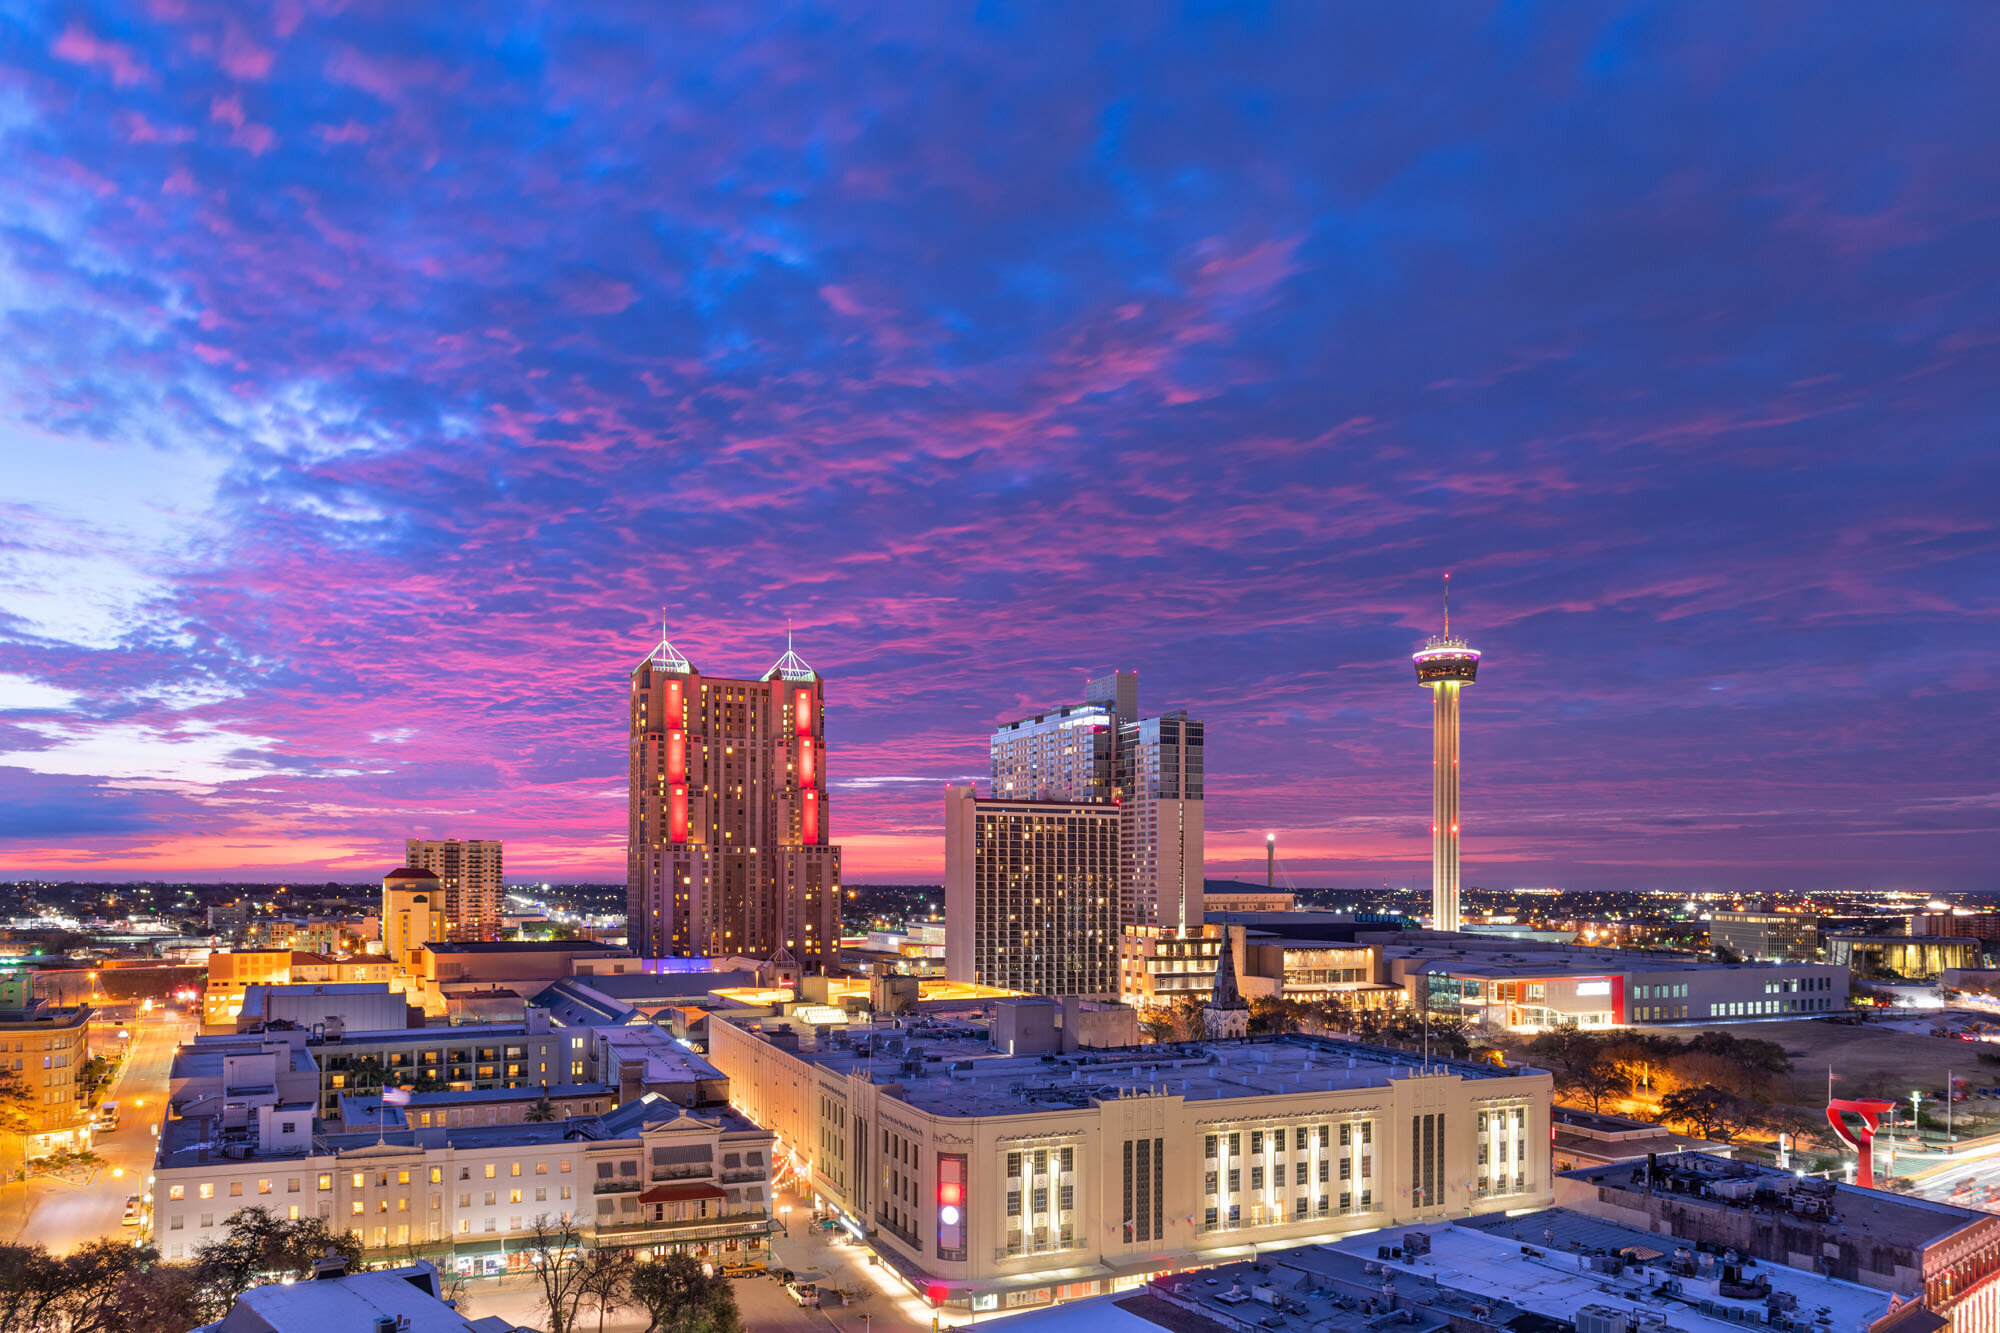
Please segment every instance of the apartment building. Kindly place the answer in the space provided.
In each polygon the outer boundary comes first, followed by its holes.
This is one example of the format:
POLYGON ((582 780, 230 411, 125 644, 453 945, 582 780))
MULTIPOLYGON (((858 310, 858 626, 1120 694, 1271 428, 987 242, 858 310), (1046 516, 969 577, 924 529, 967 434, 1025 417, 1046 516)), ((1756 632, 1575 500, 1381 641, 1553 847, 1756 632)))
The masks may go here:
POLYGON ((276 1093, 243 1087, 213 1102, 216 1113, 170 1119, 163 1125, 154 1172, 154 1242, 167 1260, 183 1260, 220 1234, 232 1212, 258 1206, 288 1218, 316 1217, 354 1233, 371 1249, 410 1252, 464 1272, 499 1273, 531 1266, 525 1240, 538 1216, 574 1218, 595 1244, 662 1254, 677 1250, 716 1262, 762 1254, 773 1223, 770 1179, 771 1135, 725 1107, 691 1111, 652 1094, 607 1113, 548 1122, 315 1133, 310 1104, 285 1104, 276 1093))
POLYGON ((894 1273, 936 1303, 979 1310, 1091 1295, 1150 1272, 1187 1267, 1235 1252, 1468 1214, 1545 1206, 1550 1200, 1550 1077, 1542 1072, 1422 1058, 1354 1043, 1294 1037, 1062 1052, 1052 1036, 1043 1050, 1015 1030, 998 1050, 992 1009, 927 1007, 888 1024, 817 1030, 801 1022, 716 1014, 710 1021, 710 1057, 730 1079, 732 1105, 776 1134, 792 1165, 894 1273))
POLYGON ((93 1108, 82 1100, 80 1078, 82 1067, 89 1059, 88 1036, 93 1009, 88 1005, 58 1006, 32 999, 14 1008, 0 1009, 0 1064, 14 1072, 26 1089, 24 1155, 33 1160, 62 1149, 88 1147, 91 1141, 93 1108))
POLYGON ((503 896, 503 848, 499 840, 428 840, 412 838, 406 840, 406 866, 431 872, 442 903, 433 902, 436 916, 441 918, 445 939, 457 941, 498 940, 503 896))

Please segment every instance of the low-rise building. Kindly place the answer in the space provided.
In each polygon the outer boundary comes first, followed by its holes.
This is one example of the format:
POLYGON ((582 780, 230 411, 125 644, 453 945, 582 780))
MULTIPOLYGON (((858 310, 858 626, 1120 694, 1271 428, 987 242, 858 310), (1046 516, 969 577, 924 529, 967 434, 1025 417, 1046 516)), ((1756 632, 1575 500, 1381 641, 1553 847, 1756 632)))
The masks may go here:
POLYGON ((1660 1125, 1610 1114, 1557 1105, 1553 1110, 1552 1154, 1557 1173, 1587 1167, 1645 1159, 1649 1156, 1699 1150, 1723 1158, 1734 1156, 1735 1146, 1677 1134, 1660 1125))
POLYGON ((544 1119, 565 1119, 600 1115, 620 1105, 617 1089, 604 1083, 528 1088, 499 1088, 411 1092, 406 1102, 388 1102, 378 1094, 342 1094, 337 1098, 338 1127, 355 1131, 373 1128, 452 1128, 534 1123, 544 1119))
POLYGON ((2000 1322, 2000 1217, 1953 1205, 1819 1179, 1701 1153, 1684 1154, 1575 1170, 1556 1177, 1558 1203, 1671 1240, 1710 1252, 1726 1250, 1762 1265, 1754 1271, 1777 1274, 1794 1265, 1880 1293, 1889 1293, 1947 1319, 1956 1333, 1990 1333, 2000 1322))
POLYGON ((1090 1295, 1144 1274, 1238 1251, 1429 1219, 1545 1205, 1549 1201, 1550 1079, 1544 1072, 1438 1060, 1346 1042, 1300 1036, 1062 1052, 1052 1025, 1038 1047, 1015 1023, 1010 1052, 993 1049, 1003 1025, 989 1006, 956 1010, 929 1007, 877 1026, 817 1029, 786 1021, 713 1016, 709 1056, 729 1078, 733 1105, 774 1132, 802 1178, 907 1282, 940 1303, 985 1309, 1019 1291, 1049 1299, 1090 1295))
POLYGON ((401 980, 401 972, 386 960, 378 957, 343 959, 295 950, 278 949, 210 953, 201 1015, 205 1027, 226 1032, 234 1029, 241 1014, 245 993, 251 985, 277 986, 335 983, 388 983, 394 988, 401 980))
POLYGON ((285 1104, 273 1090, 204 1114, 170 1119, 163 1124, 155 1167, 154 1242, 167 1260, 182 1260, 221 1234, 232 1212, 258 1206, 289 1218, 316 1217, 356 1234, 368 1247, 412 1252, 462 1271, 493 1272, 521 1269, 533 1262, 524 1242, 537 1216, 573 1218, 595 1244, 663 1253, 675 1249, 719 1262, 762 1253, 773 1224, 770 1202, 771 1135, 724 1106, 692 1111, 650 1094, 604 1114, 538 1123, 317 1132, 309 1103, 285 1104))
POLYGON ((239 1295, 220 1320, 196 1329, 192 1333, 329 1333, 333 1330, 393 1330, 397 1333, 535 1333, 532 1329, 500 1316, 470 1318, 445 1298, 438 1270, 428 1262, 372 1272, 347 1273, 342 1259, 321 1260, 314 1281, 258 1285, 239 1295))
POLYGON ((1676 954, 1573 946, 1428 931, 1406 932, 1382 946, 1387 980, 1405 987, 1416 1007, 1461 1016, 1479 1030, 1530 1032, 1568 1025, 1597 1030, 1635 1024, 1709 1023, 1810 1017, 1847 1008, 1849 973, 1844 966, 1807 963, 1718 963, 1676 954))
POLYGON ((1972 969, 1982 966, 1984 948, 1979 938, 1941 935, 1907 936, 1834 933, 1824 937, 1829 961, 1863 978, 1888 974, 1911 980, 1934 980, 1947 970, 1972 969))
POLYGON ((383 981, 279 985, 251 984, 245 988, 235 1024, 237 1032, 253 1032, 273 1023, 309 1028, 334 1023, 356 1030, 422 1026, 422 1010, 409 1004, 406 996, 383 981))
POLYGON ((32 999, 15 1007, 0 1010, 0 1061, 18 1077, 26 1094, 24 1153, 30 1159, 41 1158, 59 1150, 87 1148, 92 1140, 93 1108, 83 1100, 80 1074, 89 1057, 88 1038, 93 1009, 90 1005, 59 1006, 32 999))
POLYGON ((1747 961, 1811 961, 1818 957, 1819 919, 1813 914, 1802 911, 1780 911, 1772 910, 1720 911, 1713 913, 1707 923, 1710 946, 1729 948, 1747 961))

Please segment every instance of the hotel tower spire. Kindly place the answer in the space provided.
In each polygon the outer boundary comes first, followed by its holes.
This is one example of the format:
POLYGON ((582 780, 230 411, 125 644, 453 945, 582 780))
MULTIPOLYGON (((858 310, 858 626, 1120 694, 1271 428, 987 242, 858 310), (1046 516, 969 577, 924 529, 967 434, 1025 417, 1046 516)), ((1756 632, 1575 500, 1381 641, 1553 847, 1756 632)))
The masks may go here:
POLYGON ((1451 636, 1449 624, 1449 573, 1444 575, 1444 625, 1442 634, 1431 638, 1413 657, 1418 682, 1433 693, 1432 929, 1454 931, 1460 928, 1459 696, 1462 688, 1475 681, 1480 655, 1464 639, 1451 636))

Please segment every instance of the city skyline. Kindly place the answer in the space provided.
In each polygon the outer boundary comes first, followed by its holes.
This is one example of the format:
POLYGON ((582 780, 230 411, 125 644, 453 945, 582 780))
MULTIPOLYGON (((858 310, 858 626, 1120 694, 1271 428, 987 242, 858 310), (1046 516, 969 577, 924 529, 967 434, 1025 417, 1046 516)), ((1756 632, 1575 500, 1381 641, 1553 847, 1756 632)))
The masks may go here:
POLYGON ((1360 32, 1337 11, 772 18, 718 12, 683 34, 547 15, 532 38, 419 13, 246 16, 193 3, 148 15, 89 5, 17 21, 1 109, 0 318, 0 878, 369 879, 413 836, 501 839, 514 876, 616 883, 625 857, 625 683, 665 602, 674 642, 697 663, 769 662, 789 627, 827 681, 834 829, 850 882, 942 882, 942 789, 983 776, 990 731, 1117 669, 1207 724, 1207 873, 1261 881, 1265 833, 1298 884, 1422 884, 1429 875, 1429 705, 1407 679, 1450 569, 1462 626, 1492 661, 1465 718, 1463 882, 1582 888, 1983 890, 2000 855, 2000 669, 1994 662, 2000 461, 1991 445, 1997 265, 1990 14, 1920 26, 1888 12, 1796 10, 1753 26, 1682 10, 1521 14, 1455 27, 1387 13, 1360 32))

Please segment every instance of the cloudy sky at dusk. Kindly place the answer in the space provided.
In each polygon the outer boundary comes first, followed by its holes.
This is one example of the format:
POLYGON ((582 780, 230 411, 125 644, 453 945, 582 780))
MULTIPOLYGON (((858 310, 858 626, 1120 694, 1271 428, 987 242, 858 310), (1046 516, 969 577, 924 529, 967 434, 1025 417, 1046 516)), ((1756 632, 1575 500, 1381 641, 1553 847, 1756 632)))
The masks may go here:
POLYGON ((983 771, 990 724, 1075 695, 1088 671, 1138 669, 1147 710, 1183 706, 1209 721, 1209 873, 1260 872, 1267 827, 1301 884, 1426 879, 1430 716, 1407 655, 1436 624, 1438 574, 1453 572, 1454 620, 1487 655, 1464 711, 1467 882, 1588 887, 1999 887, 2000 832, 2000 11, 1986 5, 959 4, 695 5, 483 6, 139 1, 0 8, 0 876, 367 879, 398 859, 403 835, 502 836, 517 875, 623 878, 624 677, 668 620, 673 641, 707 673, 759 675, 783 649, 786 624, 828 685, 834 828, 852 881, 938 879, 942 786, 983 771))

